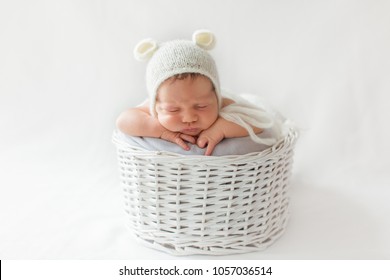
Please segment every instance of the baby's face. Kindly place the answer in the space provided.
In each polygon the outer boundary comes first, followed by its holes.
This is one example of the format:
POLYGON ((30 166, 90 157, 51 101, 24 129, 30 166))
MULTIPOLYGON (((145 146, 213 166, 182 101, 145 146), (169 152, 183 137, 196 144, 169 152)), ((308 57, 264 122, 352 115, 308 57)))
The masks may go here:
POLYGON ((210 127, 218 119, 218 101, 212 84, 210 80, 203 76, 198 76, 194 78, 188 77, 182 80, 177 79, 173 82, 170 78, 162 84, 157 92, 156 107, 157 117, 162 126, 171 131, 184 133, 189 135, 196 136, 202 131, 210 127))

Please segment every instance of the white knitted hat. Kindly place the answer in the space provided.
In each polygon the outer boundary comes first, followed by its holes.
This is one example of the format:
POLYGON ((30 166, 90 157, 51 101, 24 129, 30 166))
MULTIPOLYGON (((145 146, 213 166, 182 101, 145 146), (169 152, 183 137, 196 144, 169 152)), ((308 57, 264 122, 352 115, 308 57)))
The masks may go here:
POLYGON ((137 60, 144 61, 150 59, 146 72, 146 79, 147 89, 149 93, 150 101, 150 111, 153 116, 156 116, 155 107, 157 90, 163 82, 174 75, 186 73, 199 73, 209 78, 214 86, 218 101, 219 106, 221 107, 221 99, 222 101, 219 79, 215 61, 207 51, 212 49, 215 44, 215 37, 210 31, 204 30, 198 30, 193 34, 192 41, 188 40, 177 40, 166 42, 160 45, 153 39, 146 39, 137 44, 134 50, 134 55, 137 60))

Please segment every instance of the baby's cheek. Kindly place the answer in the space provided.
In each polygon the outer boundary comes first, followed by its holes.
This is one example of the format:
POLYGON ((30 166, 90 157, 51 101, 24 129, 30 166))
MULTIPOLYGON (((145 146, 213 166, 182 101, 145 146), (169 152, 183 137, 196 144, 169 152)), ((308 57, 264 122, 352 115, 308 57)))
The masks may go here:
POLYGON ((216 120, 217 120, 219 115, 218 111, 213 111, 209 113, 207 118, 209 123, 210 123, 211 126, 216 120))
POLYGON ((158 114, 158 119, 161 125, 163 126, 167 129, 173 131, 177 130, 179 128, 176 128, 177 124, 177 121, 175 117, 167 115, 161 114, 159 116, 158 114))

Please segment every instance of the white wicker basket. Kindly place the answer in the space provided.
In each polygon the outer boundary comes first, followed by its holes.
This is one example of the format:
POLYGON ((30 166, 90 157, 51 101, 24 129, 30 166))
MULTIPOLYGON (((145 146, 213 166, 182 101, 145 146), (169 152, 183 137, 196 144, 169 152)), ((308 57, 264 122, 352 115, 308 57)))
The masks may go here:
POLYGON ((122 185, 124 189, 125 205, 129 226, 136 236, 147 245, 174 255, 183 255, 200 254, 219 255, 248 252, 263 249, 269 246, 284 232, 288 218, 289 198, 289 179, 291 174, 293 151, 298 132, 291 128, 288 135, 271 148, 261 152, 242 155, 211 157, 201 156, 186 156, 166 152, 146 151, 123 142, 114 134, 113 140, 117 147, 122 185))

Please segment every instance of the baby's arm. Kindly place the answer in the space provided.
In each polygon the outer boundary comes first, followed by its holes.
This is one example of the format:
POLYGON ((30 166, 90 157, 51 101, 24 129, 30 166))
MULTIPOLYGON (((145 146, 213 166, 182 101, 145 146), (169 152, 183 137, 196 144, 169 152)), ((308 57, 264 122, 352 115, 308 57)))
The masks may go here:
MULTIPOLYGON (((241 126, 232 122, 228 121, 219 116, 215 123, 209 128, 205 130, 200 134, 198 138, 197 143, 199 147, 204 148, 207 144, 205 155, 211 155, 216 145, 225 138, 245 137, 249 135, 247 130, 241 126)), ((230 99, 224 98, 223 103, 223 107, 227 106, 234 103, 234 101, 230 99)), ((262 129, 254 127, 252 127, 255 134, 262 133, 262 129)))
POLYGON ((160 138, 177 144, 186 150, 189 150, 189 146, 187 145, 185 141, 195 144, 195 138, 191 136, 182 133, 169 131, 161 125, 157 118, 150 115, 149 110, 149 106, 147 101, 146 101, 138 106, 134 108, 127 109, 127 110, 120 114, 116 121, 116 125, 119 130, 128 135, 133 136, 147 137, 160 138))
POLYGON ((149 113, 149 110, 147 106, 145 101, 144 103, 134 108, 130 108, 120 114, 116 121, 116 125, 119 130, 128 135, 135 136, 139 136, 159 138, 163 132, 163 127, 159 123, 157 119, 152 117, 149 113))

